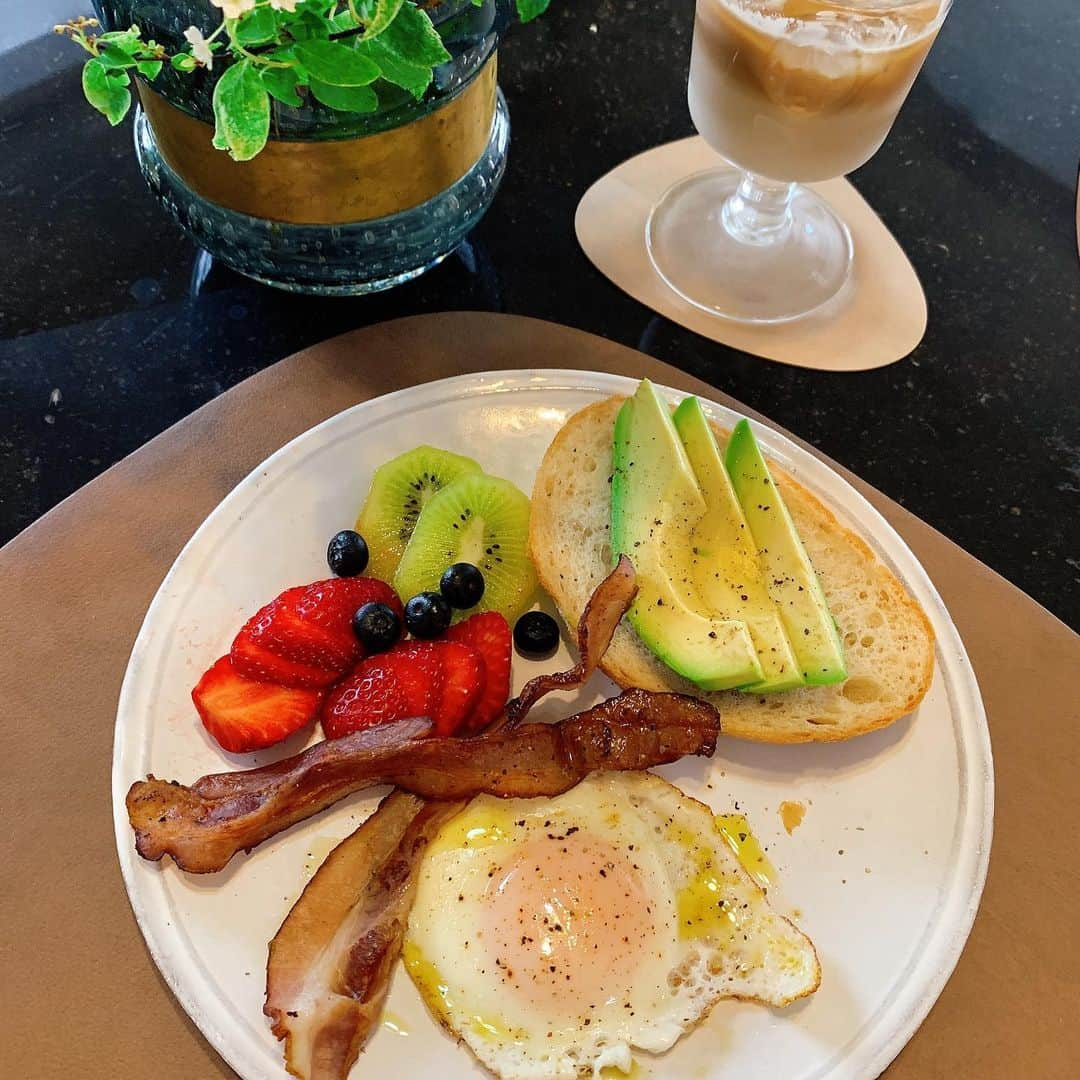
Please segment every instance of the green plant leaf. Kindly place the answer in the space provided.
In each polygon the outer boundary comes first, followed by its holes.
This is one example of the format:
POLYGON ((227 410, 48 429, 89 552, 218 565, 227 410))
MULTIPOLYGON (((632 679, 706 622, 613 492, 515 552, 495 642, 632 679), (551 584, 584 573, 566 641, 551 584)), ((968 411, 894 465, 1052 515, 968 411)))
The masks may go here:
POLYGON ((320 102, 338 111, 362 113, 374 112, 378 105, 378 97, 369 86, 355 87, 344 87, 323 83, 313 77, 310 82, 311 93, 320 102))
POLYGON ((290 70, 295 77, 298 85, 307 86, 309 79, 308 73, 298 61, 292 45, 278 48, 267 54, 266 58, 281 64, 291 65, 290 70))
POLYGON ((550 0, 516 0, 516 6, 519 17, 522 23, 526 23, 542 15, 548 8, 550 4, 550 0))
POLYGON ((358 7, 364 26, 362 40, 369 40, 378 36, 391 24, 400 12, 405 0, 364 0, 358 7))
POLYGON ((336 29, 335 24, 330 18, 309 8, 305 8, 297 13, 298 17, 294 17, 288 21, 289 35, 298 41, 303 40, 327 39, 336 29))
POLYGON ((263 68, 260 74, 263 82, 271 96, 284 104, 295 107, 299 107, 303 104, 302 100, 296 92, 298 77, 294 68, 263 68))
POLYGON ((99 49, 98 61, 108 70, 122 70, 134 66, 135 60, 130 53, 116 45, 107 44, 99 49))
POLYGON ((357 21, 353 18, 352 13, 346 9, 331 17, 331 22, 333 26, 334 32, 346 31, 352 29, 358 25, 357 21))
POLYGON ((141 29, 133 24, 129 29, 121 31, 111 31, 100 34, 97 38, 98 45, 110 45, 120 49, 129 54, 141 46, 141 29))
POLYGON ((278 24, 273 10, 268 7, 258 7, 238 19, 231 34, 232 39, 239 44, 246 46, 262 44, 276 39, 278 34, 278 24))
POLYGON ((115 126, 121 122, 131 107, 131 94, 127 87, 131 79, 124 73, 109 72, 97 58, 88 61, 83 68, 82 83, 84 93, 89 103, 106 117, 111 125, 115 126))
POLYGON ((139 73, 148 80, 152 81, 157 78, 161 71, 163 66, 163 62, 159 60, 144 60, 136 62, 136 67, 139 73))
POLYGON ((365 86, 376 80, 380 74, 378 66, 353 48, 334 42, 318 40, 296 42, 294 49, 296 57, 314 79, 326 84, 343 87, 365 86))
POLYGON ((403 5, 394 20, 377 39, 402 60, 413 65, 433 67, 448 61, 451 57, 429 17, 410 0, 403 5))
POLYGON ((197 68, 198 63, 190 53, 177 53, 170 60, 170 65, 177 71, 188 73, 193 71, 197 68))
POLYGON ((227 148, 232 158, 238 161, 248 161, 264 147, 269 133, 270 109, 268 91, 251 61, 244 59, 234 64, 225 71, 215 86, 213 97, 213 108, 216 124, 215 146, 227 148))
POLYGON ((402 59, 385 45, 380 38, 362 42, 357 46, 358 50, 378 64, 385 80, 411 93, 418 100, 422 98, 433 78, 432 67, 416 65, 402 59))

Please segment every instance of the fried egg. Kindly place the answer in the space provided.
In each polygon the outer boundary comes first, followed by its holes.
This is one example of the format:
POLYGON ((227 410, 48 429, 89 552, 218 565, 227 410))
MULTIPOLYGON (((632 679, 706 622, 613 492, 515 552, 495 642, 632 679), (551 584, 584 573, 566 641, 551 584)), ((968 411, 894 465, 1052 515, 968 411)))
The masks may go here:
POLYGON ((654 1053, 668 1049, 722 998, 735 997, 781 1006, 816 991, 821 973, 812 941, 789 921, 772 911, 760 886, 741 864, 709 809, 654 774, 595 774, 558 798, 509 800, 480 796, 442 830, 425 857, 403 949, 405 966, 433 1014, 495 1074, 509 1080, 597 1075, 604 1066, 630 1071, 633 1047, 654 1053))

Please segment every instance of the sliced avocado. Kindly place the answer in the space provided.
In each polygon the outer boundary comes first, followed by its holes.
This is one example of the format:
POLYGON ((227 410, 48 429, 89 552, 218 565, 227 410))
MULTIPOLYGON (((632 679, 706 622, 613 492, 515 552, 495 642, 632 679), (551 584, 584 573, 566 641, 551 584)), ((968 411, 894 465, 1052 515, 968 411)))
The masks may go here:
POLYGON ((625 553, 634 564, 639 591, 627 617, 647 647, 667 665, 705 690, 727 689, 759 681, 764 676, 745 622, 737 620, 707 618, 687 605, 682 591, 690 575, 688 538, 707 508, 665 403, 660 400, 652 384, 645 380, 620 410, 615 425, 611 515, 611 548, 613 560, 625 553))
POLYGON ((812 685, 824 685, 844 681, 846 673, 842 644, 822 588, 788 510, 772 477, 748 422, 744 419, 735 426, 726 448, 725 463, 735 491, 758 549, 765 563, 767 589, 778 608, 806 682, 812 685))
POLYGON ((718 618, 745 620, 764 675, 763 680, 743 689, 756 692, 779 692, 806 684, 778 610, 766 587, 765 569, 706 417, 696 396, 684 399, 673 415, 673 423, 685 450, 706 505, 706 511, 690 537, 691 583, 705 611, 718 618))

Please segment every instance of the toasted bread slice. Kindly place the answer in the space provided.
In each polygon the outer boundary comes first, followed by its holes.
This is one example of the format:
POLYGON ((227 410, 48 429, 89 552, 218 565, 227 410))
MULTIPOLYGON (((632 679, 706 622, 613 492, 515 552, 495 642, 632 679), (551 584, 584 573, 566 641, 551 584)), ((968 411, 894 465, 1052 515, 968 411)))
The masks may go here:
MULTIPOLYGON (((780 743, 842 740, 880 728, 911 712, 925 695, 932 681, 934 642, 931 626, 921 608, 860 538, 840 524, 816 498, 775 466, 771 467, 822 584, 844 642, 849 677, 839 685, 803 688, 782 693, 749 695, 738 691, 703 692, 673 672, 651 653, 624 619, 600 667, 620 686, 689 693, 710 701, 719 709, 725 734, 758 741, 780 743)), ((530 552, 541 581, 570 626, 576 626, 591 593, 610 569, 609 522, 613 428, 623 398, 610 398, 589 406, 571 417, 552 442, 538 470, 532 498, 530 552)))

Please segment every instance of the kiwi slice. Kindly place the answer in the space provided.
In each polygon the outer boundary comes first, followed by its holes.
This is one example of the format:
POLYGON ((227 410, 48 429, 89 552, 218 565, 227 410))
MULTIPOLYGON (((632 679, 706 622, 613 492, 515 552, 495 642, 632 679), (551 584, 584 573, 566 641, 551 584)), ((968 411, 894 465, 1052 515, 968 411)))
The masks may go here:
POLYGON ((423 444, 392 459, 375 470, 367 498, 354 526, 368 544, 370 558, 366 574, 387 582, 391 581, 423 509, 430 499, 444 487, 463 476, 482 472, 479 464, 467 457, 423 444))
POLYGON ((479 473, 459 478, 432 497, 424 507, 394 577, 393 585, 403 600, 425 590, 438 590, 440 578, 448 566, 456 562, 469 562, 480 568, 486 582, 483 596, 477 607, 456 614, 459 619, 480 611, 497 611, 512 622, 531 605, 538 581, 527 551, 530 502, 527 496, 507 480, 479 473))

